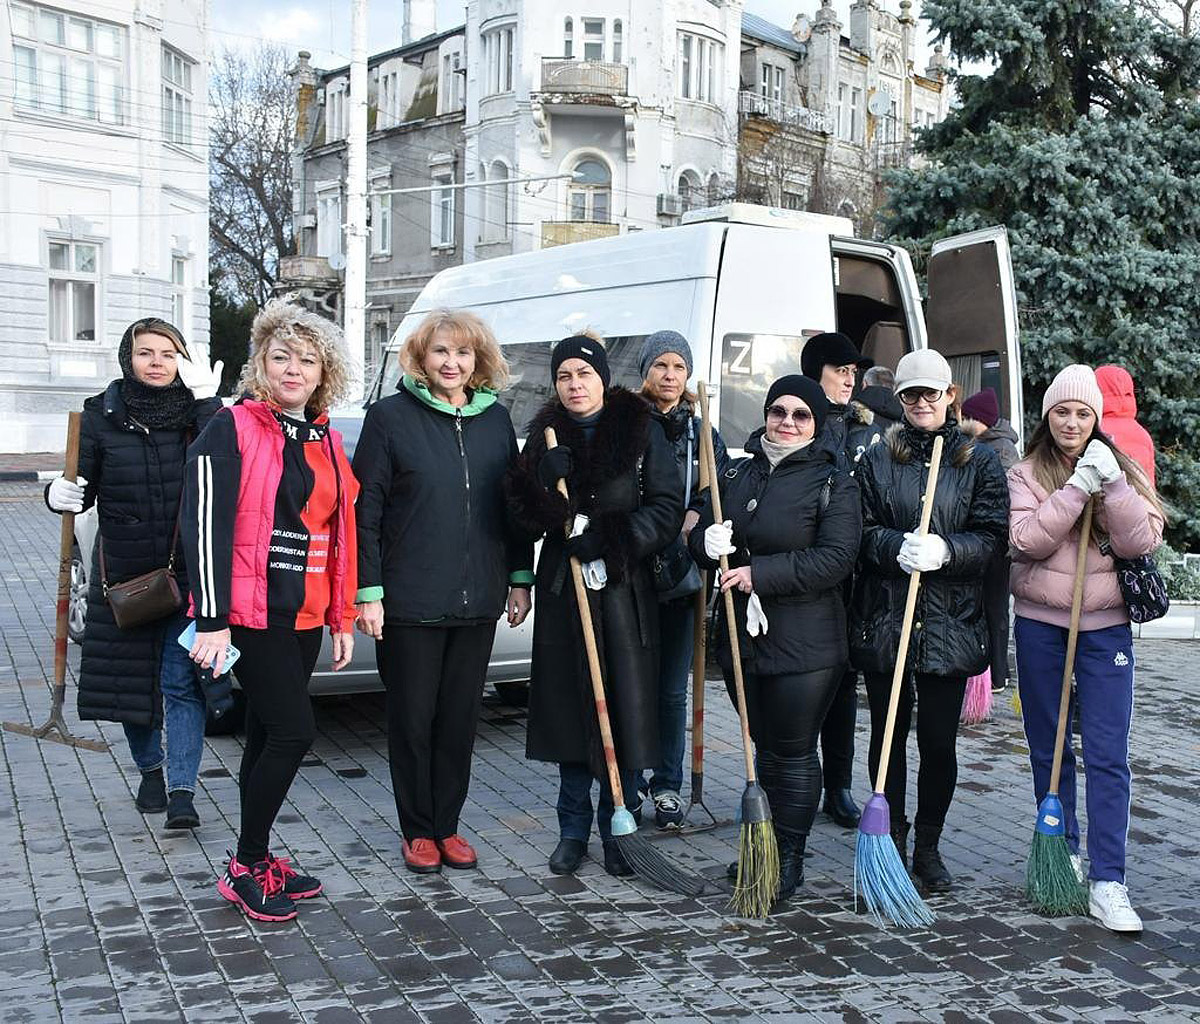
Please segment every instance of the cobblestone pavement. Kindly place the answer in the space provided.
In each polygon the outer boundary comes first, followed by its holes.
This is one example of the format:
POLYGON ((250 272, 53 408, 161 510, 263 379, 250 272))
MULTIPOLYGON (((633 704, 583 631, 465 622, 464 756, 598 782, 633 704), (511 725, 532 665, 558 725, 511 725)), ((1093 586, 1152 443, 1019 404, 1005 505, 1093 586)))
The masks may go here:
MULTIPOLYGON (((960 742, 960 780, 943 850, 958 881, 954 895, 934 901, 938 921, 927 930, 884 932, 854 911, 851 893, 853 835, 820 818, 812 838, 803 897, 766 923, 734 919, 717 896, 693 901, 607 876, 593 859, 576 878, 554 878, 545 865, 556 838, 553 779, 548 768, 523 759, 523 713, 489 700, 479 732, 474 777, 462 830, 480 852, 480 871, 418 877, 404 870, 389 783, 379 695, 319 700, 320 734, 278 822, 276 848, 325 880, 328 898, 306 902, 293 925, 253 925, 217 896, 214 883, 236 829, 238 738, 210 739, 196 801, 204 825, 194 834, 165 832, 160 817, 143 818, 132 806, 136 776, 117 726, 72 722, 84 736, 103 735, 114 748, 105 755, 0 732, 0 1017, 5 1021, 419 1021, 524 1020, 1171 1021, 1200 1019, 1200 862, 1197 858, 1200 648, 1182 641, 1141 641, 1133 751, 1135 778, 1129 883, 1147 927, 1140 939, 1114 937, 1088 919, 1040 920, 1023 905, 1020 888, 1035 812, 1019 721, 1006 700, 988 724, 965 730, 960 742)), ((40 722, 47 714, 57 522, 43 508, 36 485, 0 483, 0 718, 40 722)), ((741 789, 735 723, 718 683, 709 682, 708 802, 722 819, 730 819, 741 789)), ((734 853, 735 827, 728 823, 708 833, 657 840, 668 856, 716 878, 734 853)), ((865 751, 865 713, 861 712, 858 749, 865 751)))

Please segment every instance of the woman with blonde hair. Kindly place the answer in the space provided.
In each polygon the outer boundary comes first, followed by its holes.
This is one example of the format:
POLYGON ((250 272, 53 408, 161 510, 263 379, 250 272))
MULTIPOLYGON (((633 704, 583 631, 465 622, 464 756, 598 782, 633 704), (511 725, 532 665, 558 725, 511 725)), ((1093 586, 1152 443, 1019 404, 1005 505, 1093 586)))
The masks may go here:
MULTIPOLYGON (((1080 537, 1080 518, 1089 499, 1096 505, 1086 558, 1082 605, 1074 667, 1075 685, 1067 721, 1072 723, 1077 702, 1087 785, 1090 913, 1115 932, 1140 932, 1142 923, 1129 901, 1124 879, 1131 777, 1128 759, 1128 736, 1132 718, 1134 658, 1128 610, 1117 579, 1116 559, 1132 559, 1152 553, 1161 543, 1165 518, 1162 502, 1138 465, 1118 450, 1102 430, 1103 396, 1092 367, 1072 364, 1058 373, 1042 399, 1042 420, 1029 441, 1025 459, 1007 471, 1011 500, 1010 541, 1013 554, 1011 585, 1015 601, 1015 641, 1020 695, 1033 775, 1035 804, 1040 804, 1049 787, 1080 537)), ((1081 877, 1080 833, 1076 812, 1075 760, 1069 732, 1063 754, 1059 795, 1064 809, 1066 834, 1081 877)))
POLYGON ((442 309, 430 313, 407 339, 399 355, 404 371, 396 393, 374 403, 366 415, 354 458, 354 470, 362 488, 358 504, 359 556, 358 625, 376 641, 377 666, 386 689, 390 768, 407 867, 417 873, 476 867, 476 852, 457 832, 467 792, 480 701, 498 618, 504 613, 512 629, 523 623, 531 607, 532 544, 518 539, 509 528, 502 480, 519 453, 510 415, 496 398, 508 379, 508 366, 490 329, 473 313, 442 309))
POLYGON ((243 398, 217 414, 190 449, 185 480, 183 530, 197 631, 190 655, 203 671, 220 677, 230 643, 241 653, 233 670, 247 699, 246 739, 239 776, 241 819, 237 846, 217 891, 252 918, 276 922, 296 917, 293 901, 318 895, 323 886, 269 851, 270 830, 316 730, 307 688, 321 645, 323 625, 331 631, 335 671, 349 663, 352 655, 356 570, 354 498, 358 490, 338 433, 329 426, 328 408, 346 395, 349 377, 342 333, 335 324, 292 303, 276 299, 260 310, 251 327, 251 355, 242 373, 243 398))

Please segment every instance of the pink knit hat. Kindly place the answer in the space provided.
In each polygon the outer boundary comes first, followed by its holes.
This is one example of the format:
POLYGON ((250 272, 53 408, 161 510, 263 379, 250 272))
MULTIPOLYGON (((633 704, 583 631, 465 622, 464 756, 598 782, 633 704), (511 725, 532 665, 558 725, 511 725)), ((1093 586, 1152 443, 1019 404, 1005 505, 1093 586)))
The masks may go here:
POLYGON ((1103 416, 1103 396, 1097 383, 1094 371, 1089 365, 1073 364, 1061 369, 1043 395, 1042 412, 1043 417, 1056 405, 1066 401, 1078 401, 1090 407, 1098 420, 1103 416))

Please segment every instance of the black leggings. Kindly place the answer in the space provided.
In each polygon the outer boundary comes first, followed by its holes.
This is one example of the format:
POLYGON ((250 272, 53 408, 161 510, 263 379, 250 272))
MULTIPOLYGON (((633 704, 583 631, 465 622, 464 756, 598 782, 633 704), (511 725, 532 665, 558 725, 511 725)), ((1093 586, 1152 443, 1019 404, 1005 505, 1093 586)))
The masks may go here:
MULTIPOLYGON (((816 813, 822 789, 822 774, 817 748, 821 728, 845 669, 839 666, 805 673, 777 675, 746 674, 744 680, 750 729, 756 748, 758 775, 770 802, 774 820, 779 828, 796 835, 808 835, 816 813)), ((736 693, 732 677, 726 677, 726 687, 736 707, 736 693)))
MULTIPOLYGON (((906 743, 910 731, 914 701, 914 680, 917 711, 917 743, 919 755, 917 810, 915 820, 917 831, 942 828, 954 793, 957 776, 956 739, 967 677, 944 677, 917 673, 905 679, 901 689, 885 791, 893 825, 901 825, 906 819, 905 809, 907 776, 906 743)), ((892 676, 867 673, 865 677, 872 722, 869 756, 872 789, 877 777, 892 676)))
POLYGON ((237 860, 249 866, 266 858, 269 848, 270 830, 299 767, 315 736, 315 719, 307 689, 321 646, 322 628, 299 630, 273 626, 262 630, 232 626, 232 643, 242 653, 233 670, 247 698, 245 746, 239 774, 241 802, 241 826, 237 849, 237 860))

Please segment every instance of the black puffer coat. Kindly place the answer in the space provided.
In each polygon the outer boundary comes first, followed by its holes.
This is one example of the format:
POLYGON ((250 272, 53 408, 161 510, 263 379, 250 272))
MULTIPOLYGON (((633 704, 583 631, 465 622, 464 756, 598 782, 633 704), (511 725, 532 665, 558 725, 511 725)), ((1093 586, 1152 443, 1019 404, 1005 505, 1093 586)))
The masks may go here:
POLYGON ((603 773, 603 760, 584 645, 568 562, 564 555, 564 524, 581 510, 603 537, 608 582, 604 590, 589 592, 617 754, 623 769, 653 768, 658 759, 658 610, 649 559, 679 532, 683 520, 682 483, 669 445, 643 399, 621 388, 611 388, 589 443, 580 427, 554 398, 531 422, 526 447, 508 479, 511 515, 533 540, 544 536, 536 573, 534 635, 527 740, 527 758, 555 762, 589 762, 594 773, 603 773), (571 447, 574 465, 568 481, 570 505, 555 491, 545 490, 537 479, 537 465, 545 451, 544 429, 553 426, 559 443, 571 447))
MULTIPOLYGON (((707 503, 707 492, 700 491, 700 449, 702 421, 686 400, 681 400, 669 413, 661 413, 651 404, 652 415, 662 426, 665 434, 672 447, 681 478, 681 485, 687 481, 689 444, 690 439, 691 460, 690 487, 687 503, 687 509, 701 512, 707 503)), ((723 474, 730 464, 726 445, 714 425, 711 429, 717 475, 723 474)))
MULTIPOLYGON (((951 558, 939 571, 923 573, 907 663, 912 671, 962 678, 982 672, 989 662, 989 637, 983 609, 982 579, 990 560, 1007 545, 1009 502, 1006 478, 995 453, 962 433, 951 417, 939 432, 945 438, 930 531, 946 540, 951 558)), ((889 674, 894 669, 910 577, 896 561, 906 532, 917 530, 934 434, 903 424, 891 430, 884 442, 866 450, 856 474, 862 493, 863 537, 851 611, 850 642, 852 664, 866 672, 889 674)))
MULTIPOLYGON (((825 430, 807 447, 781 461, 773 473, 761 447, 762 428, 745 443, 749 457, 736 461, 719 479, 723 515, 732 522, 736 553, 728 558, 731 568, 750 564, 752 582, 768 620, 768 632, 752 639, 745 630, 748 595, 734 592, 740 649, 745 670, 762 675, 804 673, 846 664, 848 658, 842 585, 853 570, 862 532, 858 488, 851 477, 837 468, 836 438, 825 430)), ((689 547, 699 565, 711 569, 717 565, 704 552, 704 530, 713 523, 712 509, 707 507, 690 536, 689 547)), ((733 668, 722 599, 718 604, 718 659, 727 674, 733 668)))
MULTIPOLYGON (((182 492, 187 445, 222 407, 219 398, 194 401, 187 430, 148 430, 128 417, 118 381, 111 382, 105 392, 85 400, 81 426, 79 474, 88 480, 84 508, 96 503, 109 583, 121 582, 167 565, 182 492)), ((78 695, 79 717, 161 728, 163 715, 159 678, 163 637, 160 623, 126 629, 118 629, 102 592, 98 539, 93 549, 78 695)), ((176 546, 174 568, 182 594, 188 591, 187 572, 181 544, 176 546)))

